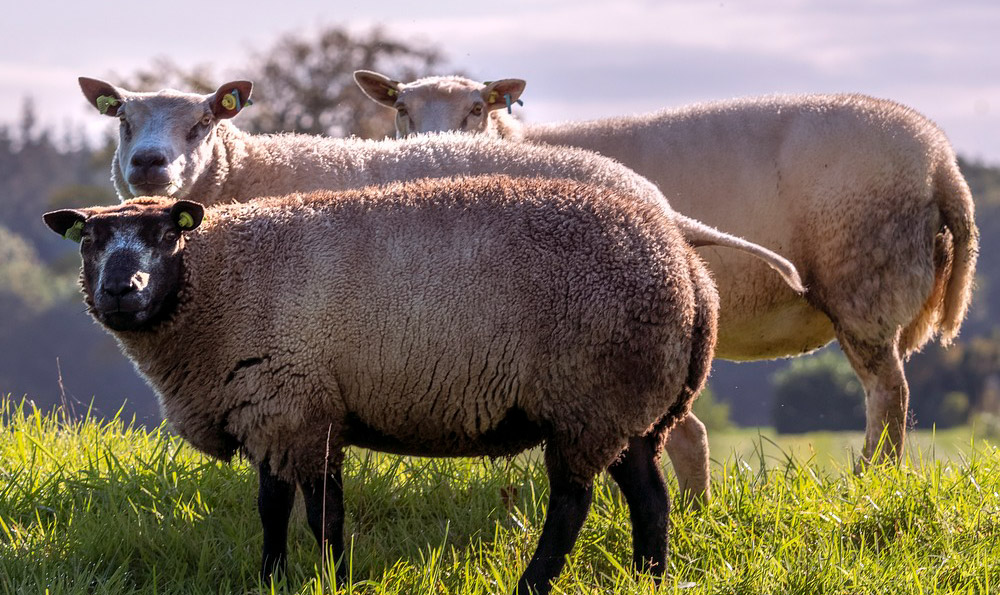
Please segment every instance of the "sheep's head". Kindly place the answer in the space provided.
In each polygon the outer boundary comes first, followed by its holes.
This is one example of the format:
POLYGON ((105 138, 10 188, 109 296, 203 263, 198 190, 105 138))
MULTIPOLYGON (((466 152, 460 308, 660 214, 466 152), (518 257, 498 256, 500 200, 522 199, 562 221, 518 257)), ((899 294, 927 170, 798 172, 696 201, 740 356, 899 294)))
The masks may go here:
POLYGON ((82 77, 78 81, 86 98, 103 114, 120 120, 119 141, 112 168, 119 194, 124 198, 146 195, 184 198, 194 184, 212 165, 216 129, 220 121, 234 117, 249 101, 253 85, 248 81, 234 81, 221 86, 215 93, 204 95, 167 90, 151 93, 140 93, 128 91, 99 80, 82 77))
POLYGON ((509 102, 516 102, 525 88, 525 81, 518 79, 507 79, 485 83, 477 82, 460 76, 428 77, 404 84, 374 72, 359 70, 354 73, 355 81, 369 98, 382 105, 396 110, 396 131, 399 138, 414 134, 450 131, 466 131, 476 133, 490 132, 490 112, 507 107, 509 102))
POLYGON ((186 233, 199 227, 205 210, 199 203, 159 198, 141 198, 111 207, 98 207, 52 211, 43 216, 44 222, 58 234, 80 243, 83 266, 81 281, 86 301, 91 313, 99 322, 115 331, 135 331, 147 329, 170 316, 176 306, 183 277, 183 251, 186 233))

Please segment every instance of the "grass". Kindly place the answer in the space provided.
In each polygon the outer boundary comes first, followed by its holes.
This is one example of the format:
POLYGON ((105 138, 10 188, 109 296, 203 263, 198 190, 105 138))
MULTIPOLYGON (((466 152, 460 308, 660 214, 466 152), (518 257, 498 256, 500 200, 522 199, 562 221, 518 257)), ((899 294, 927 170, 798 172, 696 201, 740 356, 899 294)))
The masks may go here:
MULTIPOLYGON (((1000 452, 987 443, 973 444, 966 429, 952 435, 914 436, 920 444, 906 466, 875 469, 860 478, 852 474, 848 453, 839 446, 818 454, 817 445, 838 437, 815 434, 778 440, 746 431, 713 437, 715 501, 705 510, 672 510, 670 577, 657 591, 647 578, 634 579, 627 570, 631 553, 628 513, 616 488, 603 476, 597 484, 592 512, 554 592, 647 594, 1000 593, 1000 452)), ((162 428, 145 431, 118 420, 68 422, 57 412, 44 413, 4 399, 0 413, 0 593, 98 594, 103 593, 264 593, 256 578, 261 537, 255 507, 256 475, 246 463, 222 464, 203 458, 162 428)), ((479 594, 508 592, 529 558, 542 527, 547 485, 536 453, 508 461, 402 458, 352 450, 345 471, 352 584, 341 592, 356 594, 479 594)), ((292 518, 288 580, 275 591, 313 595, 331 591, 299 505, 292 518)), ((861 438, 852 434, 847 441, 858 449, 861 438)))

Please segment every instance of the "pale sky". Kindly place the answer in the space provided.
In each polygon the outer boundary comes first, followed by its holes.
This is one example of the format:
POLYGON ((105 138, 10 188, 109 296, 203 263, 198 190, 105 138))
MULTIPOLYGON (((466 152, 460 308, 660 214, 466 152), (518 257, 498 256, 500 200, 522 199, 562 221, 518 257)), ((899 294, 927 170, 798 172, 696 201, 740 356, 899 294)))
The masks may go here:
POLYGON ((1000 3, 993 0, 873 0, 863 1, 779 0, 732 2, 672 1, 514 0, 503 4, 443 1, 433 3, 308 0, 271 3, 176 0, 168 2, 7 2, 0 25, 0 91, 7 100, 0 122, 16 121, 24 96, 36 100, 40 119, 61 129, 70 124, 97 132, 113 124, 89 109, 75 82, 79 75, 108 79, 114 73, 130 73, 162 55, 185 67, 209 63, 221 77, 233 73, 284 33, 317 31, 321 25, 340 24, 361 30, 379 24, 391 33, 438 45, 452 65, 484 79, 515 77, 527 79, 522 116, 530 122, 588 118, 646 111, 698 101, 774 93, 821 92, 860 92, 893 99, 914 107, 938 122, 962 155, 1000 165, 1000 3))

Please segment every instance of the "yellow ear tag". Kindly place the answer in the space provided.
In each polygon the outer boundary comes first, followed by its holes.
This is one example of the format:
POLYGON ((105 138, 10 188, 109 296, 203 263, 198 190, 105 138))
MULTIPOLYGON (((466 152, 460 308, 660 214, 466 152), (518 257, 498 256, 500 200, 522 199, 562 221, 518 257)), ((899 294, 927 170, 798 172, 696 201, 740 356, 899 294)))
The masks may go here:
POLYGON ((178 226, 185 229, 194 228, 194 220, 191 214, 183 210, 179 215, 177 221, 178 226))
POLYGON ((120 103, 116 98, 106 95, 102 95, 97 97, 95 103, 101 114, 106 115, 109 108, 116 106, 120 103))
POLYGON ((231 94, 227 94, 222 98, 221 103, 222 107, 228 111, 236 109, 237 105, 237 101, 235 97, 231 94))
POLYGON ((494 90, 490 92, 487 103, 491 104, 496 103, 497 103, 498 97, 498 92, 494 90))
POLYGON ((387 91, 387 95, 391 97, 395 96, 399 93, 394 89, 390 88, 387 91))
POLYGON ((73 225, 68 228, 64 234, 63 237, 69 240, 79 243, 82 237, 82 230, 84 226, 84 221, 76 221, 73 225))

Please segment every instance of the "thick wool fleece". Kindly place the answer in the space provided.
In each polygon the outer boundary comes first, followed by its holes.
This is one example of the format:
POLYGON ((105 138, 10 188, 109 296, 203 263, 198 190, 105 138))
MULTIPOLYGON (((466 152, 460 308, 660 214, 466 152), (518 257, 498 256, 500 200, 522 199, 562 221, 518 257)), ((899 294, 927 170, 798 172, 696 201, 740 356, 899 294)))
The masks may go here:
POLYGON ((441 455, 507 455, 542 441, 570 455, 573 474, 587 479, 610 464, 632 437, 655 431, 662 437, 705 383, 715 339, 717 296, 705 267, 660 209, 607 189, 574 182, 498 177, 425 181, 341 193, 321 192, 210 208, 184 248, 184 284, 175 315, 152 330, 114 333, 124 350, 160 396, 167 417, 178 432, 201 451, 224 458, 241 449, 256 463, 268 458, 277 475, 296 481, 323 473, 325 452, 339 458, 342 445, 355 444, 396 452, 441 455))
POLYGON ((814 348, 833 338, 832 318, 841 332, 869 343, 889 342, 903 328, 899 348, 904 355, 918 349, 938 333, 946 345, 957 334, 970 302, 979 243, 972 198, 947 138, 935 124, 917 112, 896 102, 859 95, 807 95, 752 98, 701 104, 643 115, 573 123, 525 126, 521 132, 524 140, 585 148, 615 158, 657 184, 677 211, 780 252, 796 264, 810 292, 805 296, 812 308, 776 284, 760 263, 739 252, 706 249, 701 252, 715 273, 723 303, 718 355, 736 360, 790 354, 814 348))

